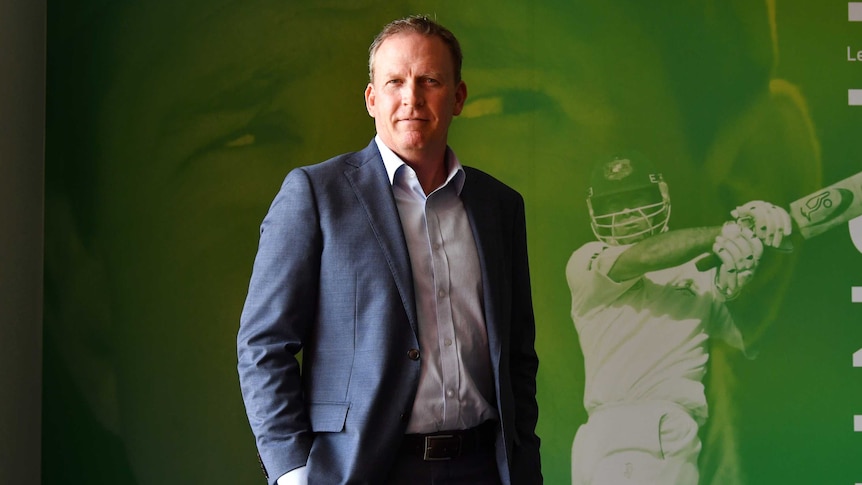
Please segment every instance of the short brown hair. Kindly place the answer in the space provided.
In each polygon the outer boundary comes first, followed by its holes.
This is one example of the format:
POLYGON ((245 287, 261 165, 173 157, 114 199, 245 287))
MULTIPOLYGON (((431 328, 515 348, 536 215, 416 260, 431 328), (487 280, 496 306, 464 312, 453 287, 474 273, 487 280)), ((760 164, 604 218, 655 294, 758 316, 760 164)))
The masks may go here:
POLYGON ((461 82, 461 69, 463 57, 459 42, 451 31, 425 15, 413 15, 401 19, 395 20, 386 25, 374 39, 369 48, 369 80, 373 83, 373 64, 375 55, 381 44, 387 39, 395 35, 406 33, 415 33, 439 38, 445 43, 449 50, 452 58, 456 83, 461 82))

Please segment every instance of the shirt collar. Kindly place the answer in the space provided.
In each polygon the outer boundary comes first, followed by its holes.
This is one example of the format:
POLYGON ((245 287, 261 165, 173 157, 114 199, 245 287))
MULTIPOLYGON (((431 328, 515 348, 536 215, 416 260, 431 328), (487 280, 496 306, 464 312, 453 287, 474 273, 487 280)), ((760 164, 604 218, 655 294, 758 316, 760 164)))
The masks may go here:
MULTIPOLYGON (((387 146, 382 141, 378 135, 375 135, 375 141, 382 158, 390 183, 394 185, 395 175, 399 168, 408 165, 387 146)), ((446 162, 449 172, 443 186, 447 185, 454 180, 456 194, 460 195, 462 189, 464 184, 465 174, 462 166, 451 148, 447 147, 446 152, 446 162)))

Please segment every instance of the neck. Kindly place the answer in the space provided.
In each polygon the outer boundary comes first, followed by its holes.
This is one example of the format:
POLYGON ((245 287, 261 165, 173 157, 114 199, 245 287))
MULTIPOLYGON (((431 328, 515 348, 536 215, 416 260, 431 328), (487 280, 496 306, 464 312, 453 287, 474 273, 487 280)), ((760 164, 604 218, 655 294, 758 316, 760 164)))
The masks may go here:
POLYGON ((423 175, 417 170, 417 176, 425 194, 428 195, 442 185, 446 179, 445 163, 437 170, 435 170, 433 174, 423 175))
POLYGON ((409 166, 415 171, 418 179, 426 195, 429 194, 442 185, 446 178, 448 173, 448 169, 446 161, 446 148, 432 155, 426 154, 411 154, 412 156, 405 156, 399 153, 396 154, 409 166))

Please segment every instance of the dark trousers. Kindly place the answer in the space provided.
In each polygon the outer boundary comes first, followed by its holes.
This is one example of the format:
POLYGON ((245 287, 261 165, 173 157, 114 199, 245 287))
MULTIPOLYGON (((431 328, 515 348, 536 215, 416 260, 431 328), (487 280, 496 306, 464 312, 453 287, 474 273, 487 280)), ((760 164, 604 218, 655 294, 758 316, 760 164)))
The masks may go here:
POLYGON ((396 460, 386 484, 391 485, 501 485, 497 467, 495 450, 494 446, 490 445, 461 455, 448 460, 434 461, 427 461, 417 454, 403 450, 399 452, 396 460))

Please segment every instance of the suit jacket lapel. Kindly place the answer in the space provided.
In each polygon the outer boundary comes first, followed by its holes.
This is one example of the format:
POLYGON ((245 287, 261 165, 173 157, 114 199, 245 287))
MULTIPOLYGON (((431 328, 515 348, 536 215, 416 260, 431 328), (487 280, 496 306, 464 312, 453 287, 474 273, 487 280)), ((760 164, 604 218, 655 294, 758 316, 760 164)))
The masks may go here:
POLYGON ((381 157, 374 141, 367 147, 346 161, 350 165, 344 173, 362 206, 375 235, 385 255, 397 287, 411 326, 418 339, 418 330, 412 272, 406 241, 390 183, 381 157))

